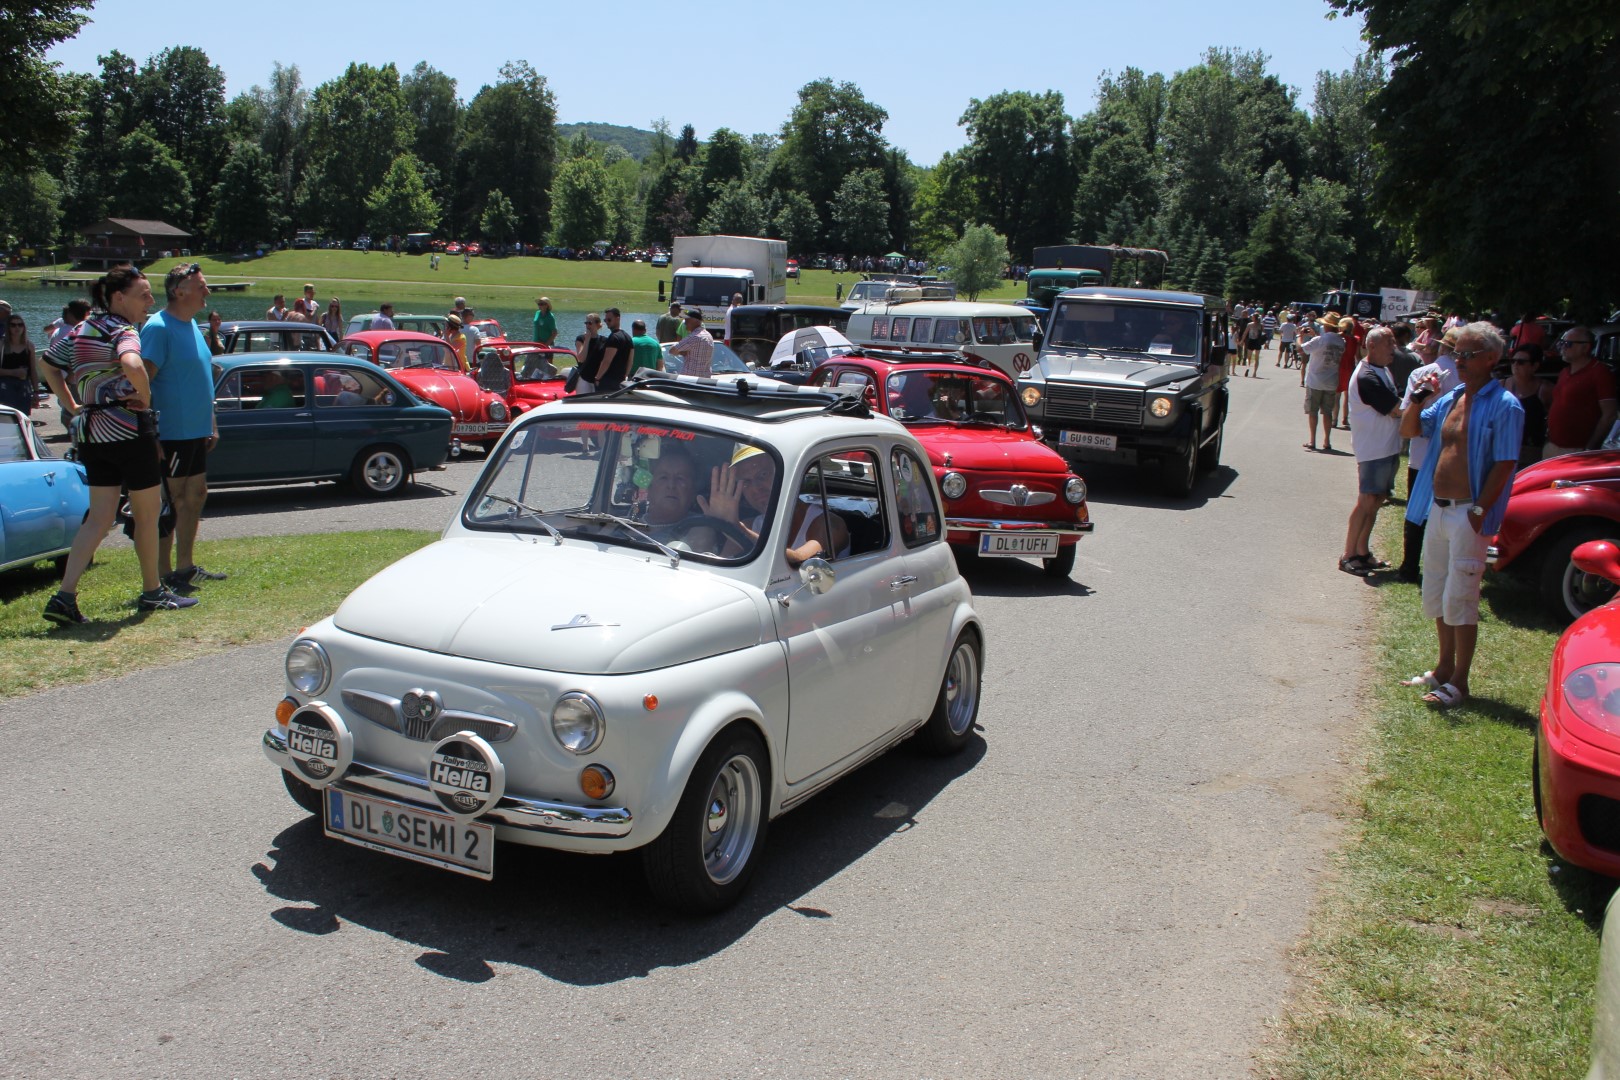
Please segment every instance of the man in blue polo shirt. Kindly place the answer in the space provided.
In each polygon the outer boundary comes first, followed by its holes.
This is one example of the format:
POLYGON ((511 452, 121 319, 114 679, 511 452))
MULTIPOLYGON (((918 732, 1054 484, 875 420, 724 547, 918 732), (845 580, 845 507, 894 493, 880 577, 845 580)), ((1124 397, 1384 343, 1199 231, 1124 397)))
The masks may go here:
POLYGON ((1430 442, 1407 505, 1407 520, 1421 521, 1425 506, 1429 509, 1422 554, 1422 603, 1425 616, 1436 620, 1440 656, 1433 670, 1409 681, 1429 688, 1423 700, 1446 709, 1468 697, 1468 677, 1477 641, 1480 590, 1485 566, 1487 539, 1501 527, 1518 458, 1524 419, 1521 403, 1491 376, 1505 349, 1505 341, 1491 323, 1475 322, 1461 329, 1454 351, 1460 383, 1443 394, 1437 374, 1423 375, 1410 397, 1415 407, 1403 413, 1400 432, 1404 438, 1428 437, 1430 442))
POLYGON ((194 318, 205 308, 210 290, 199 266, 194 263, 171 268, 164 280, 166 307, 149 318, 141 332, 141 357, 156 370, 151 379, 152 407, 157 411, 164 472, 175 513, 175 532, 160 541, 159 565, 166 585, 174 589, 186 588, 207 580, 223 580, 227 574, 208 571, 194 561, 194 545, 206 494, 206 458, 218 440, 214 408, 212 354, 194 318))

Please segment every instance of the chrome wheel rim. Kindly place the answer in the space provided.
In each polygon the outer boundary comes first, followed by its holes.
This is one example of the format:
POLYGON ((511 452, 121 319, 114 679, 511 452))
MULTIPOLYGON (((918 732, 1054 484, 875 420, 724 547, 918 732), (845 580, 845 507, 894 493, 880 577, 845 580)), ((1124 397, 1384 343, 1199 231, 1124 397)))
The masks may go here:
POLYGON ((759 771, 753 759, 746 754, 736 754, 721 767, 715 777, 704 805, 703 860, 706 873, 712 882, 721 886, 735 879, 747 864, 751 856, 763 812, 763 796, 759 771))
POLYGON ((393 490, 399 484, 403 474, 403 465, 399 458, 392 453, 380 452, 372 455, 367 459, 363 471, 368 487, 374 491, 385 492, 393 490))
POLYGON ((1564 582, 1564 592, 1566 607, 1572 614, 1578 616, 1606 603, 1615 597, 1617 590, 1615 585, 1602 577, 1584 572, 1571 561, 1566 568, 1564 582))
POLYGON ((964 641, 957 644, 947 668, 943 690, 947 723, 952 733, 959 736, 965 734, 971 727, 976 717, 979 689, 977 654, 969 642, 964 641))

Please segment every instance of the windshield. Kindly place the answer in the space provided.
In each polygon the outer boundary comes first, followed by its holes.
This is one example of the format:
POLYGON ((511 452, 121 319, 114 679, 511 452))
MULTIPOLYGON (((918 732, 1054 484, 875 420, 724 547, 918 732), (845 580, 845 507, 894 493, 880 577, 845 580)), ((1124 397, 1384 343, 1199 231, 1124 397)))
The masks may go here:
POLYGON ((1191 361, 1199 355, 1200 316, 1199 311, 1158 306, 1086 301, 1063 302, 1055 311, 1047 344, 1052 347, 1087 348, 1098 351, 1135 352, 1191 361))
POLYGON ((918 422, 990 425, 1015 429, 1023 429, 1027 423, 1021 407, 1007 382, 978 372, 964 371, 912 371, 890 375, 886 386, 890 415, 906 423, 918 422))
POLYGON ((603 544, 653 550, 662 545, 686 557, 712 562, 742 562, 753 558, 770 529, 770 516, 780 468, 776 455, 764 447, 707 430, 620 418, 597 417, 556 417, 529 423, 512 434, 463 508, 463 521, 469 528, 565 536, 603 544), (736 483, 728 498, 720 466, 751 469, 747 483, 736 483))
POLYGON ((671 292, 684 303, 695 306, 724 308, 728 306, 733 295, 737 293, 746 293, 745 282, 739 278, 696 276, 676 274, 671 292))
POLYGON ((512 359, 515 379, 519 382, 542 381, 557 378, 556 359, 564 354, 547 352, 543 350, 518 348, 512 350, 512 359))

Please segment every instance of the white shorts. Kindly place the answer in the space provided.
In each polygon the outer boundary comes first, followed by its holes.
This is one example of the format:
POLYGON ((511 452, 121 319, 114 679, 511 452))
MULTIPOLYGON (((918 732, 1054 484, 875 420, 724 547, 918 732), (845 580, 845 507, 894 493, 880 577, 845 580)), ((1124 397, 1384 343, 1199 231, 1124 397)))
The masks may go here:
POLYGON ((1422 606, 1424 617, 1431 619, 1441 618, 1450 626, 1475 625, 1479 622, 1480 593, 1486 562, 1487 538, 1474 530, 1469 517, 1469 504, 1446 507, 1432 505, 1425 529, 1422 556, 1422 606))

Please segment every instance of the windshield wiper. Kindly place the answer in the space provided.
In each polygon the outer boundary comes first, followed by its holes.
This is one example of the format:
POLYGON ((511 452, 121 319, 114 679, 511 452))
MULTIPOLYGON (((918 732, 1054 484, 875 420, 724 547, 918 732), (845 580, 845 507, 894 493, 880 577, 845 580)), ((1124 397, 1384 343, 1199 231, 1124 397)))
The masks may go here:
POLYGON ((617 515, 600 512, 574 512, 566 515, 568 519, 582 521, 595 524, 616 524, 637 537, 654 546, 671 561, 671 567, 678 567, 680 560, 680 556, 677 550, 659 541, 643 530, 642 526, 646 525, 617 515))
POLYGON ((521 511, 526 515, 533 517, 538 524, 548 533, 557 545, 561 545, 564 540, 562 534, 548 522, 544 520, 543 511, 520 502, 503 496, 486 493, 483 497, 496 502, 504 503, 521 511))

